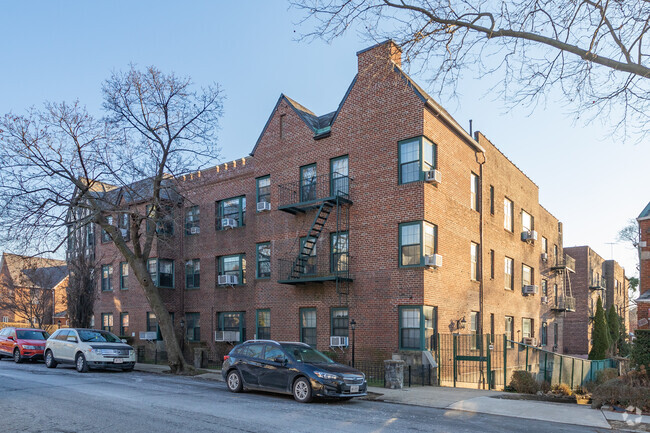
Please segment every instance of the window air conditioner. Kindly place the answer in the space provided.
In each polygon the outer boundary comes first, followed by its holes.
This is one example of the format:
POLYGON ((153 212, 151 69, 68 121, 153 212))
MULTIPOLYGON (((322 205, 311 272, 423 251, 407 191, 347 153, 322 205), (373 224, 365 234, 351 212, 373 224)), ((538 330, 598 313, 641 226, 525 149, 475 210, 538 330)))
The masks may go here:
POLYGON ((533 346, 537 346, 537 342, 536 338, 530 337, 524 337, 523 340, 523 344, 533 346))
POLYGON ((348 345, 348 337, 340 336, 331 336, 330 339, 330 347, 347 347, 348 345))
POLYGON ((229 218, 222 218, 221 223, 222 229, 234 228, 237 227, 237 222, 235 219, 229 218))
POLYGON ((543 261, 547 261, 548 259, 548 255, 547 253, 543 253, 541 254, 541 258, 543 261))
POLYGON ((536 241, 537 239, 537 232, 533 230, 529 230, 531 231, 523 231, 521 234, 521 240, 524 241, 529 242, 536 241))
POLYGON ((546 296, 542 296, 541 299, 541 303, 544 304, 548 304, 548 297, 546 296))
POLYGON ((536 285, 524 285, 523 288, 523 294, 527 295, 531 294, 532 295, 536 294, 538 291, 538 286, 536 285))
POLYGON ((269 211, 271 210, 271 204, 267 202, 263 201, 257 203, 257 210, 258 212, 269 211))
POLYGON ((238 283, 238 276, 234 275, 219 275, 218 278, 218 285, 237 285, 238 283))
POLYGON ((432 266, 437 268, 442 266, 442 259, 443 259, 442 255, 436 254, 432 254, 434 255, 429 255, 425 256, 425 265, 428 266, 432 266))
POLYGON ((157 332, 141 332, 143 331, 139 332, 139 339, 142 340, 151 341, 156 340, 157 336, 157 332))
POLYGON ((238 331, 215 331, 215 342, 239 342, 240 340, 240 332, 238 331))
POLYGON ((429 183, 437 184, 441 182, 441 174, 439 170, 434 169, 425 172, 425 181, 429 183))
POLYGON ((200 227, 196 226, 190 228, 190 234, 199 234, 200 232, 200 227))

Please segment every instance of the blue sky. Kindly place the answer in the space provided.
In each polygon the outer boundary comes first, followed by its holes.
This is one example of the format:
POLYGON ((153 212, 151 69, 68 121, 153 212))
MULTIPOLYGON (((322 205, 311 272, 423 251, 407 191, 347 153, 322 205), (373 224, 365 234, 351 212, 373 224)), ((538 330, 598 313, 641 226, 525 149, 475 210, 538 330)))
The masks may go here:
MULTIPOLYGON (((112 71, 126 69, 131 62, 141 66, 154 65, 164 71, 191 76, 198 85, 219 82, 227 96, 220 134, 221 162, 248 155, 280 94, 284 92, 319 115, 335 110, 356 72, 356 52, 372 44, 354 32, 330 44, 320 41, 298 42, 298 35, 310 29, 297 25, 300 17, 285 1, 259 1, 230 2, 113 1, 36 1, 4 2, 0 28, 0 113, 21 112, 44 101, 80 100, 92 113, 101 114, 101 83, 112 71)), ((612 247, 617 231, 640 212, 650 199, 647 186, 647 163, 650 159, 650 139, 637 144, 610 138, 610 130, 599 122, 586 125, 579 119, 576 123, 561 99, 550 101, 534 110, 522 109, 507 112, 504 103, 488 92, 489 81, 478 79, 468 71, 458 86, 460 97, 456 100, 433 95, 466 129, 470 120, 539 186, 541 204, 565 224, 565 246, 590 244, 604 259, 615 258, 625 266, 628 275, 634 275, 635 251, 619 244, 612 247)), ((428 87, 426 74, 412 74, 423 87, 428 87)))

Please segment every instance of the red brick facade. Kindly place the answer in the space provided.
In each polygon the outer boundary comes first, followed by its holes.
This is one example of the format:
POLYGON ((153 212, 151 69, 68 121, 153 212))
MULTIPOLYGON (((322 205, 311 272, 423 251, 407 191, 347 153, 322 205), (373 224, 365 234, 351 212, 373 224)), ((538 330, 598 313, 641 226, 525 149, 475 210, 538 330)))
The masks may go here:
MULTIPOLYGON (((181 215, 191 206, 200 206, 200 234, 186 235, 182 222, 171 237, 158 245, 152 256, 175 260, 174 289, 161 289, 180 334, 180 313, 200 313, 200 340, 222 353, 232 346, 214 342, 214 331, 219 330, 219 312, 242 312, 246 339, 255 337, 257 310, 270 310, 270 338, 281 340, 301 340, 300 311, 307 308, 316 310, 317 348, 329 349, 333 308, 348 308, 350 319, 356 320, 356 357, 381 360, 400 349, 400 306, 435 306, 438 316, 432 326, 442 333, 471 331, 473 312, 481 312, 476 322, 477 332, 504 334, 506 316, 513 317, 513 338, 523 339, 523 319, 532 319, 531 336, 541 342, 542 322, 547 326, 547 347, 561 350, 564 315, 554 310, 552 290, 557 283, 560 294, 566 289, 561 275, 549 268, 563 257, 561 224, 538 203, 538 188, 481 133, 472 138, 437 104, 398 68, 400 52, 391 42, 358 53, 359 71, 337 111, 329 116, 330 125, 308 125, 317 116, 282 95, 251 154, 247 157, 178 179, 178 188, 185 201, 181 215), (281 186, 299 181, 302 167, 316 163, 317 176, 328 175, 334 158, 348 157, 351 205, 342 207, 342 219, 349 210, 349 266, 352 277, 348 296, 342 295, 332 280, 295 285, 280 283, 279 259, 297 257, 300 237, 306 236, 317 211, 293 214, 279 210, 281 186), (400 266, 400 224, 423 221, 437 226, 436 252, 445 259, 441 267, 400 266), (435 145, 435 167, 442 175, 441 182, 400 182, 400 141, 423 137, 435 145), (246 196, 245 226, 227 230, 215 230, 217 201, 246 196), (216 285, 219 257, 244 254, 246 263, 246 283, 232 287, 216 285), (269 242, 271 247, 271 278, 256 278, 256 244, 269 242), (271 176, 271 211, 256 212, 256 178, 271 176), (200 289, 185 289, 185 261, 200 258, 200 289), (532 228, 539 235, 536 242, 522 242, 522 210, 532 216, 532 228), (532 269, 530 285, 538 286, 537 294, 522 294, 524 264, 532 269), (512 231, 504 228, 504 198, 512 202, 512 231), (512 289, 506 289, 505 256, 514 260, 512 289), (476 244, 477 276, 471 279, 472 243, 476 244), (542 303, 542 280, 548 281, 547 303, 542 303), (472 195, 472 173, 477 176, 476 196, 472 195), (543 257, 542 236, 547 240, 547 256, 543 257), (457 329, 462 318, 467 324, 466 329, 457 329)), ((127 278, 127 290, 120 290, 120 258, 111 244, 97 243, 97 264, 113 266, 112 291, 100 291, 95 308, 95 325, 100 328, 102 314, 113 313, 113 330, 118 333, 120 312, 129 314, 129 332, 145 331, 148 304, 133 275, 127 278)), ((317 255, 330 253, 330 234, 338 230, 333 212, 316 243, 317 255)))
POLYGON ((640 239, 640 243, 639 247, 640 253, 640 275, 639 290, 640 294, 636 301, 637 303, 637 317, 638 329, 650 329, 650 237, 650 203, 637 219, 639 225, 640 239))

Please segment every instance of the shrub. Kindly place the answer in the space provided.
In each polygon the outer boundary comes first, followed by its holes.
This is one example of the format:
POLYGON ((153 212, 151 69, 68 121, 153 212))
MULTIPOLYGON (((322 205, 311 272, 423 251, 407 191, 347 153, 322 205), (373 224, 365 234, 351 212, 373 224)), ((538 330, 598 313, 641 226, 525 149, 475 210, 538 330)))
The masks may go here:
POLYGON ((597 388, 598 384, 594 381, 586 381, 584 384, 584 389, 585 387, 587 391, 591 393, 597 388))
POLYGON ((592 395, 592 407, 599 408, 604 404, 617 405, 624 407, 633 406, 641 409, 644 411, 650 411, 650 387, 646 386, 636 386, 626 383, 626 377, 619 377, 621 378, 612 379, 604 383, 596 388, 592 395))
POLYGON ((570 386, 564 383, 559 383, 561 384, 554 385, 551 390, 555 393, 567 396, 571 396, 573 393, 570 386))
POLYGON ((519 370, 521 371, 513 371, 511 381, 509 386, 517 392, 519 393, 534 394, 540 390, 540 386, 530 372, 519 370))
POLYGON ((636 338, 632 346, 630 356, 633 364, 637 367, 643 365, 650 366, 650 330, 636 330, 635 333, 636 338))
POLYGON ((540 388, 543 393, 548 393, 551 389, 551 385, 548 381, 544 381, 540 384, 540 388))
POLYGON ((618 374, 618 370, 613 368, 605 368, 605 369, 597 371, 596 374, 596 385, 598 385, 602 384, 607 381, 615 378, 619 376, 618 374))

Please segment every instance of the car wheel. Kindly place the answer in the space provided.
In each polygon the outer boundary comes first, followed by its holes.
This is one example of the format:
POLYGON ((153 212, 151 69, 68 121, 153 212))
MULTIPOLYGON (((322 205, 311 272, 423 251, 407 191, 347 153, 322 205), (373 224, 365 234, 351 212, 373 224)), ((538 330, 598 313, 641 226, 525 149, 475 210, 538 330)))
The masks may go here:
POLYGON ((312 399, 312 391, 311 386, 309 382, 306 378, 302 377, 295 381, 293 388, 293 395, 296 401, 303 403, 309 403, 312 399))
POLYGON ((13 357, 15 363, 22 363, 22 359, 19 348, 15 348, 14 350, 13 357))
POLYGON ((235 368, 228 373, 227 378, 227 386, 229 390, 234 393, 242 392, 243 386, 241 377, 239 373, 235 368))
POLYGON ((80 354, 77 355, 75 364, 76 368, 76 369, 79 373, 83 373, 88 372, 88 365, 87 363, 84 355, 80 353, 80 354))
POLYGON ((55 360, 51 351, 52 350, 48 350, 45 355, 45 364, 47 368, 55 368, 58 364, 55 360))

